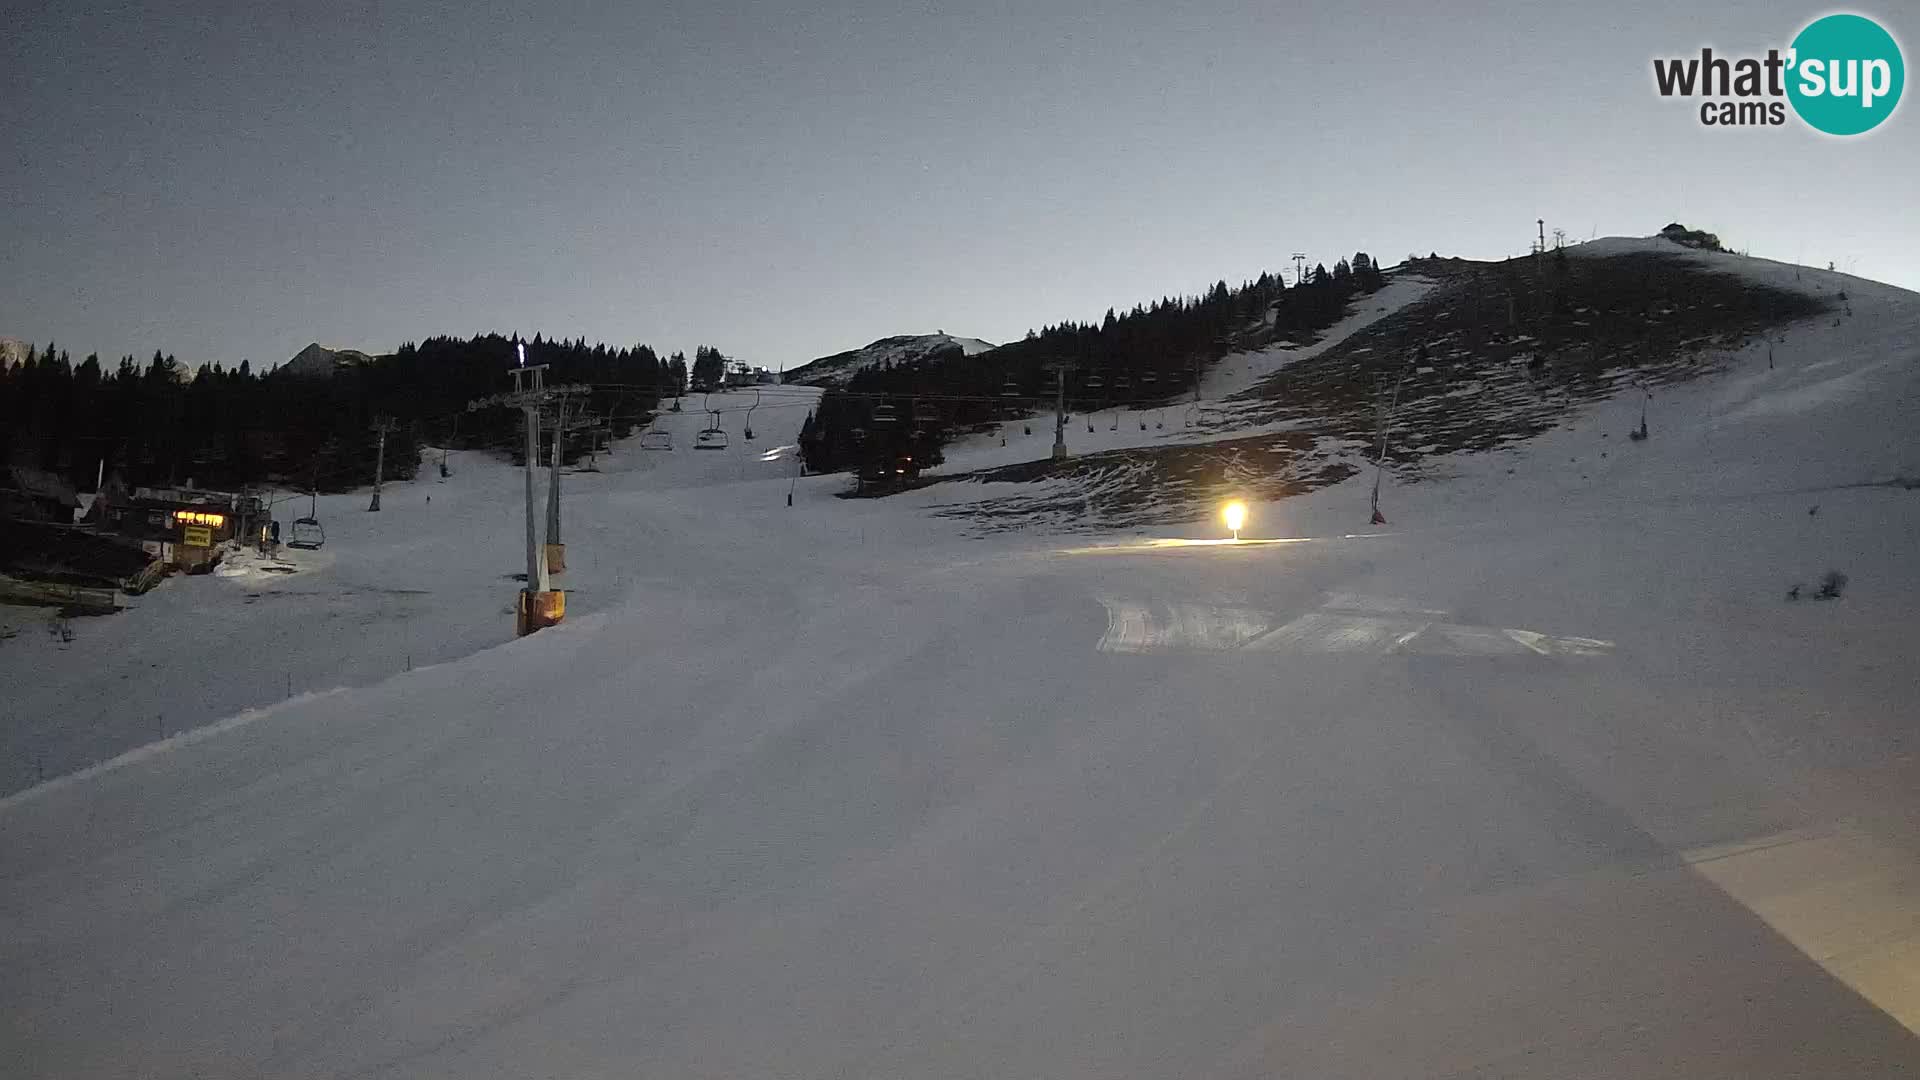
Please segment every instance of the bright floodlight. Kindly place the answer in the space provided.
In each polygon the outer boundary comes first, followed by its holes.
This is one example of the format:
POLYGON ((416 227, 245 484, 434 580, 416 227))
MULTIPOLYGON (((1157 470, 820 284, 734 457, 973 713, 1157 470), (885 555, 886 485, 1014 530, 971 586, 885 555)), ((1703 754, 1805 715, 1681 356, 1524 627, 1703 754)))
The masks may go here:
POLYGON ((1236 500, 1226 504, 1222 512, 1223 521, 1231 531, 1235 540, 1239 540, 1239 534, 1245 523, 1247 508, 1243 502, 1236 500))
POLYGON ((516 343, 519 365, 524 368, 525 364, 525 347, 524 343, 516 343))

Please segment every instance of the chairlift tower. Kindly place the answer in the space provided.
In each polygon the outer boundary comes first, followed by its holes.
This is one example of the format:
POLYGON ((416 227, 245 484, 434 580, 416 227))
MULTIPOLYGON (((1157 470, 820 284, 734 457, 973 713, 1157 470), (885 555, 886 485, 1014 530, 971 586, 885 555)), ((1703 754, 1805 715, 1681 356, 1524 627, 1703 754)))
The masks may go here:
POLYGON ((517 407, 522 411, 525 427, 525 471, 526 581, 517 606, 517 632, 522 636, 560 621, 564 616, 564 593, 551 589, 547 559, 541 549, 535 495, 535 473, 539 466, 539 413, 542 406, 589 393, 590 387, 579 385, 548 387, 545 383, 546 365, 524 365, 524 345, 518 347, 522 365, 508 370, 514 381, 513 391, 468 401, 468 412, 496 406, 517 407))
POLYGON ((448 455, 451 443, 458 441, 458 413, 453 416, 452 432, 442 447, 442 457, 438 467, 442 479, 447 478, 450 474, 448 466, 448 455))
POLYGON ((1066 402, 1065 391, 1067 376, 1073 369, 1073 364, 1063 363, 1048 364, 1045 369, 1054 373, 1056 386, 1056 419, 1055 436, 1051 456, 1052 460, 1063 461, 1069 457, 1065 441, 1066 413, 1066 402))
POLYGON ((545 548, 548 574, 560 573, 565 571, 564 546, 561 530, 561 471, 567 422, 567 402, 565 396, 561 396, 553 403, 555 408, 549 478, 547 508, 547 532, 545 548))
POLYGON ((397 424, 392 418, 383 416, 376 419, 372 427, 378 438, 376 458, 376 467, 372 495, 368 511, 377 512, 381 510, 380 500, 382 479, 384 470, 384 450, 388 434, 397 428, 397 424))
POLYGON ((1544 287, 1546 242, 1544 224, 1544 218, 1536 220, 1538 236, 1534 250, 1534 259, 1537 287, 1544 287))
POLYGON ((611 452, 610 440, 611 418, 606 416, 597 416, 587 413, 587 419, 582 426, 588 437, 588 449, 589 461, 587 471, 598 471, 597 456, 603 452, 611 452))

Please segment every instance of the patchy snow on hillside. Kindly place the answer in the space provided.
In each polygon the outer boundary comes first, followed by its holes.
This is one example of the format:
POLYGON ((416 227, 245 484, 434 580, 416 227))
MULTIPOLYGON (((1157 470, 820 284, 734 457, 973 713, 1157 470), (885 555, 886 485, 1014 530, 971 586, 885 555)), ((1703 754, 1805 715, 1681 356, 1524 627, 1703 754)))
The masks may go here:
POLYGON ((1202 375, 1200 395, 1203 400, 1225 400, 1247 391, 1290 364, 1317 356, 1341 343, 1357 332, 1402 309, 1426 295, 1437 284, 1431 279, 1412 272, 1398 271, 1388 276, 1386 285, 1373 294, 1356 294, 1346 316, 1324 331, 1311 343, 1297 346, 1273 345, 1254 351, 1229 354, 1202 375))
MULTIPOLYGON (((1239 416, 1249 405, 1232 399, 1294 362, 1320 355, 1363 329, 1417 301, 1434 287, 1432 280, 1409 274, 1394 274, 1379 292, 1356 297, 1351 311, 1309 345, 1273 346, 1254 351, 1230 353, 1202 375, 1198 401, 1182 397, 1159 405, 1117 404, 1104 408, 1075 410, 1066 427, 1066 440, 1071 454, 1084 455, 1123 449, 1218 442, 1291 429, 1288 423, 1249 423, 1239 416)), ((958 438, 943 451, 947 462, 938 471, 948 474, 1044 459, 1051 453, 1055 416, 1044 409, 1029 418, 999 422, 992 429, 958 438)))
POLYGON ((956 349, 962 355, 974 355, 995 348, 993 344, 977 339, 954 336, 941 332, 928 335, 905 335, 880 339, 864 347, 818 359, 784 373, 784 382, 823 387, 842 386, 858 372, 885 364, 902 365, 931 358, 956 349))

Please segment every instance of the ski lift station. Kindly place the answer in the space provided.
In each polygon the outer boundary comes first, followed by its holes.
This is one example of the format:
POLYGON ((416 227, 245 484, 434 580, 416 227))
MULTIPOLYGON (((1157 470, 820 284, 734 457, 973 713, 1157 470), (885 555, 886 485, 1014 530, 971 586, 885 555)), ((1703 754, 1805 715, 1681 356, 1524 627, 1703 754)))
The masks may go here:
POLYGON ((191 572, 210 568, 218 560, 219 546, 258 527, 263 514, 259 498, 231 493, 185 489, 158 489, 137 487, 128 499, 108 501, 104 515, 104 528, 126 538, 137 539, 148 553, 165 563, 191 572))

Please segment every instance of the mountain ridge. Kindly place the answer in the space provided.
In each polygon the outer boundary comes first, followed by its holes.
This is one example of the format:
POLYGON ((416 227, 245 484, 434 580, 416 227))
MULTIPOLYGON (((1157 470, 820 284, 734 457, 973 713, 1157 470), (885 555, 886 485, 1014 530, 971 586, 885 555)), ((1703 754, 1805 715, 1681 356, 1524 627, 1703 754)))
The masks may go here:
POLYGON ((858 372, 887 363, 899 364, 941 358, 946 354, 973 355, 996 348, 995 344, 979 339, 953 335, 938 331, 932 334, 891 336, 880 338, 862 347, 818 358, 787 372, 784 382, 824 387, 842 386, 858 372))
POLYGON ((286 363, 275 369, 274 373, 296 377, 330 377, 343 367, 370 364, 376 357, 360 350, 328 347, 315 342, 309 344, 286 363))

